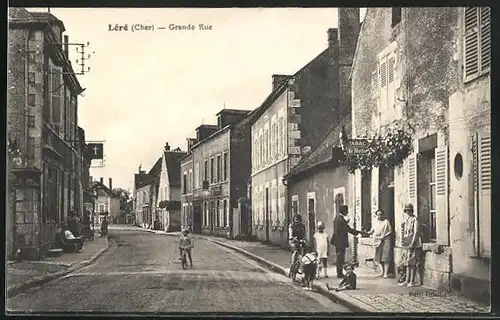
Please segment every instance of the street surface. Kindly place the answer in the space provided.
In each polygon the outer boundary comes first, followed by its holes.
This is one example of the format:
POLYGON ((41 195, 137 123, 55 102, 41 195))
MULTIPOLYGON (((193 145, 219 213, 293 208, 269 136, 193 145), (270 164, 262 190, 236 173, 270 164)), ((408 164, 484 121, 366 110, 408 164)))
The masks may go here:
POLYGON ((305 291, 301 288, 290 283, 288 278, 266 270, 253 261, 231 250, 205 240, 195 239, 195 247, 193 253, 193 269, 182 270, 179 259, 178 238, 174 236, 159 235, 129 228, 118 229, 116 227, 109 230, 116 243, 92 265, 7 300, 7 310, 14 311, 48 312, 52 311, 67 312, 154 312, 162 313, 175 312, 351 312, 346 308, 333 302, 318 293, 305 291))

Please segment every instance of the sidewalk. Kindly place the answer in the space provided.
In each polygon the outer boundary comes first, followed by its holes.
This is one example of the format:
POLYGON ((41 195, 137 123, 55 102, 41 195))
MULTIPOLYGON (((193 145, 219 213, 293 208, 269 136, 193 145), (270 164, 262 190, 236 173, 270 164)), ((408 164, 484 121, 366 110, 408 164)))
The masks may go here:
MULTIPOLYGON (((455 313, 467 313, 490 312, 490 306, 480 305, 454 293, 441 292, 423 287, 399 287, 394 279, 386 279, 374 277, 374 271, 361 265, 356 269, 358 290, 337 292, 327 290, 326 283, 335 286, 341 281, 335 277, 335 265, 330 265, 328 269, 330 278, 326 279, 322 277, 314 282, 316 290, 349 307, 354 311, 369 312, 399 312, 442 313, 446 312, 455 313)), ((245 242, 205 236, 196 235, 196 236, 233 249, 250 257, 262 263, 275 272, 288 275, 291 253, 283 248, 274 247, 255 242, 245 242)))
POLYGON ((33 261, 7 262, 7 274, 6 278, 7 284, 7 295, 11 297, 28 289, 42 284, 81 268, 93 262, 103 253, 108 249, 110 242, 105 238, 96 237, 93 241, 85 242, 81 253, 65 253, 59 257, 48 257, 41 261, 33 261))

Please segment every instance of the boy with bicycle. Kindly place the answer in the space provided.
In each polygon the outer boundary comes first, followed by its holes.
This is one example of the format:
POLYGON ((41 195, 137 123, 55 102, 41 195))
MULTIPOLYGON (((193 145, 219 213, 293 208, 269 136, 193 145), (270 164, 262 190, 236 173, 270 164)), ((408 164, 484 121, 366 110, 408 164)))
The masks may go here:
POLYGON ((189 260, 191 269, 193 266, 191 253, 191 249, 194 247, 193 243, 192 238, 187 228, 184 228, 181 233, 179 245, 180 255, 179 259, 182 260, 183 249, 184 250, 185 250, 189 260))

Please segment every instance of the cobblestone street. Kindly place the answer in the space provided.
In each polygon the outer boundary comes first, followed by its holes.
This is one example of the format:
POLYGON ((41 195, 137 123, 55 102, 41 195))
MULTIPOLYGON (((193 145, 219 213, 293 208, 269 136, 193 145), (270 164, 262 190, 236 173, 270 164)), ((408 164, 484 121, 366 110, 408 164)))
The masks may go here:
POLYGON ((94 263, 75 272, 7 300, 7 311, 20 311, 42 312, 51 311, 76 312, 102 312, 106 311, 121 312, 212 312, 351 312, 348 308, 335 303, 318 293, 307 292, 290 284, 287 278, 264 269, 242 255, 231 250, 205 240, 197 239, 193 253, 194 269, 182 270, 178 256, 178 237, 152 234, 136 228, 126 228, 109 230, 116 243, 94 263))

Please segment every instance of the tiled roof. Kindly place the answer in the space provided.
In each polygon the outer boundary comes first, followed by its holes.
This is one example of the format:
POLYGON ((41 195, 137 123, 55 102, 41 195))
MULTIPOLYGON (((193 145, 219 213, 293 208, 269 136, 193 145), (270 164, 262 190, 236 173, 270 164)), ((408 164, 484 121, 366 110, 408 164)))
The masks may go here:
POLYGON ((317 59, 331 48, 327 48, 319 54, 300 69, 293 75, 288 78, 283 79, 270 94, 262 104, 259 108, 257 108, 258 111, 251 117, 250 122, 253 123, 264 113, 281 94, 288 86, 289 84, 288 80, 293 78, 297 76, 317 59))
POLYGON ((32 17, 29 11, 24 8, 14 7, 10 7, 8 10, 8 15, 10 19, 28 19, 32 18, 32 17))
POLYGON ((187 152, 166 151, 164 154, 167 169, 169 180, 169 184, 172 186, 179 186, 181 183, 181 166, 180 164, 182 159, 186 156, 187 152))
POLYGON ((148 183, 152 183, 154 182, 159 183, 159 179, 161 171, 162 163, 162 157, 160 157, 155 163, 148 173, 148 183))
POLYGON ((316 167, 317 165, 325 163, 332 160, 332 148, 340 143, 340 133, 343 127, 345 132, 350 132, 350 128, 351 124, 350 116, 347 116, 341 120, 339 124, 334 125, 323 139, 316 148, 312 149, 306 156, 301 159, 297 165, 292 168, 285 178, 289 178, 307 170, 316 167))
POLYGON ((157 178, 158 182, 159 182, 159 175, 161 171, 161 163, 162 157, 160 157, 155 163, 148 173, 143 173, 135 174, 135 189, 139 189, 150 184, 157 178))
POLYGON ((119 198, 121 196, 114 192, 105 185, 99 181, 94 181, 92 185, 92 188, 99 188, 101 189, 108 194, 108 196, 116 198, 118 197, 119 198))
POLYGON ((268 109, 277 98, 284 92, 288 85, 288 79, 286 79, 281 82, 267 97, 261 105, 250 114, 248 118, 250 123, 254 123, 264 112, 264 111, 268 109))

